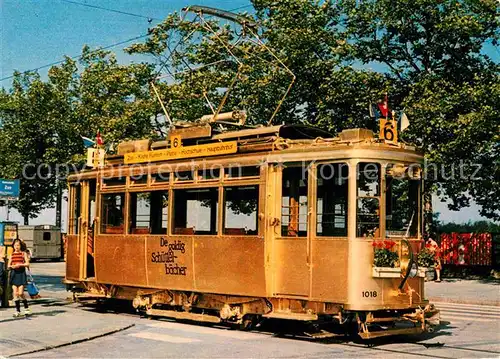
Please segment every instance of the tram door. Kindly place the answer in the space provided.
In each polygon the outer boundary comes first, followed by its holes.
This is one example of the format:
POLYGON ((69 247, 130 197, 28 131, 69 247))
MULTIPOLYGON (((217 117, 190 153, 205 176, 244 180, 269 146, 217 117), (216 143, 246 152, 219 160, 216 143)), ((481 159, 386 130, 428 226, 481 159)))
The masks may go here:
POLYGON ((69 192, 70 198, 70 206, 69 233, 67 237, 67 255, 66 278, 72 280, 80 280, 94 276, 94 263, 93 259, 94 239, 93 222, 95 210, 96 184, 94 179, 89 181, 83 181, 79 183, 71 184, 69 192))
POLYGON ((275 294, 293 296, 310 296, 310 252, 309 207, 308 198, 310 194, 308 171, 303 167, 285 167, 282 172, 281 181, 281 232, 275 241, 276 269, 275 294))

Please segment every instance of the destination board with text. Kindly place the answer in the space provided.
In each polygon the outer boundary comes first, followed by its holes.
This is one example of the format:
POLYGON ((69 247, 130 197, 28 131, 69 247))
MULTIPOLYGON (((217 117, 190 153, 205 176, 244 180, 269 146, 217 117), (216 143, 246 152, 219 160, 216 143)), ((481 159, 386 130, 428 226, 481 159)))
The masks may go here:
POLYGON ((213 156, 236 153, 237 151, 237 141, 232 141, 230 142, 216 143, 192 146, 181 147, 172 148, 163 150, 128 153, 124 155, 124 163, 127 164, 163 161, 187 158, 202 157, 213 156))

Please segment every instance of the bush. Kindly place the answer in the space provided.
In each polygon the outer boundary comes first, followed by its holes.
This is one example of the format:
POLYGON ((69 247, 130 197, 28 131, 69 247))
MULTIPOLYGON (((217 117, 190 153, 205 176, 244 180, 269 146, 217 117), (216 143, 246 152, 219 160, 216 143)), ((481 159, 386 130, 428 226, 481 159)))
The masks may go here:
POLYGON ((424 248, 418 253, 417 258, 417 265, 420 267, 433 267, 435 263, 435 255, 432 251, 427 248, 424 248))
POLYGON ((382 242, 373 242, 374 252, 374 260, 373 264, 377 267, 389 267, 394 268, 399 260, 398 253, 393 251, 393 247, 397 244, 393 241, 386 240, 382 242))

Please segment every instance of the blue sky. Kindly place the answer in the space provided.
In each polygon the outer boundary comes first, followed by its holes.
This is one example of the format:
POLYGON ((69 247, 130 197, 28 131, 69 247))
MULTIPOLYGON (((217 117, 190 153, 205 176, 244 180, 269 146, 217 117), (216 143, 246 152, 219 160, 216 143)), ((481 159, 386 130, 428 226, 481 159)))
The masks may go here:
MULTIPOLYGON (((245 7, 251 3, 247 0, 185 0, 69 0, 0 0, 0 79, 11 76, 14 70, 25 71, 62 60, 64 55, 77 56, 81 53, 82 47, 86 44, 93 48, 106 46, 145 34, 148 28, 157 24, 165 17, 174 11, 179 11, 184 7, 195 4, 230 10, 245 7), (74 4, 71 1, 127 12, 144 16, 145 18, 127 15, 74 4), (147 17, 154 19, 149 24, 147 17)), ((435 210, 441 213, 441 218, 445 221, 465 222, 481 218, 475 205, 459 212, 448 211, 445 204, 435 201, 435 210)), ((121 49, 127 45, 121 45, 113 48, 120 62, 141 61, 139 57, 131 57, 124 54, 121 49)), ((55 217, 53 209, 45 212, 32 224, 52 223, 55 217)), ((498 61, 500 56, 498 50, 489 45, 484 51, 498 61)), ((22 221, 21 217, 14 210, 11 215, 11 219, 22 221)), ((1 87, 10 87, 11 80, 0 81, 1 87)), ((0 220, 5 219, 6 213, 4 206, 0 210, 0 220)), ((43 76, 47 73, 48 67, 39 72, 43 76)), ((244 8, 240 11, 251 10, 251 8, 244 8)))
MULTIPOLYGON (((146 16, 153 19, 150 25, 147 19, 78 5, 61 0, 0 0, 1 41, 0 50, 0 78, 12 75, 14 70, 25 71, 63 59, 64 55, 72 56, 79 55, 84 44, 92 47, 105 46, 145 34, 148 28, 157 24, 167 15, 184 7, 195 4, 230 10, 251 4, 246 0, 198 0, 194 1, 168 0, 74 0, 78 2, 146 16)), ((114 47, 120 61, 125 62, 133 60, 120 50, 127 45, 114 47)), ((7 80, 0 83, 0 86, 7 87, 11 84, 7 80)), ((47 69, 39 71, 44 75, 47 69)))

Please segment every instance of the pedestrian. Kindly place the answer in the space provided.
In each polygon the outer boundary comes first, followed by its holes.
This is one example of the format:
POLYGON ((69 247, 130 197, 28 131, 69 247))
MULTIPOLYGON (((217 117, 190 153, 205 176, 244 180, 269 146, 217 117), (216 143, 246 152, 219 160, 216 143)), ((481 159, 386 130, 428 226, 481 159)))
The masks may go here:
POLYGON ((442 269, 441 261, 440 256, 440 249, 437 243, 429 236, 429 237, 426 242, 426 246, 434 255, 435 264, 436 278, 435 282, 441 282, 440 274, 442 269))
POLYGON ((8 267, 11 271, 10 276, 10 282, 12 286, 14 300, 16 311, 13 317, 19 317, 23 315, 30 315, 31 313, 27 300, 24 295, 24 288, 27 284, 27 279, 26 268, 29 267, 29 257, 26 251, 22 251, 22 241, 19 239, 15 239, 12 244, 14 250, 8 261, 8 267), (24 313, 21 315, 20 306, 20 301, 23 300, 24 309, 24 313))

